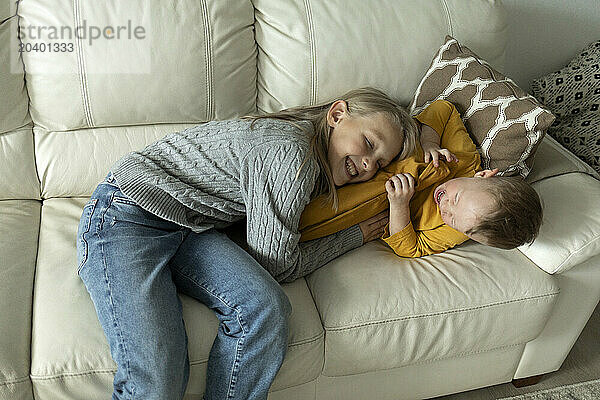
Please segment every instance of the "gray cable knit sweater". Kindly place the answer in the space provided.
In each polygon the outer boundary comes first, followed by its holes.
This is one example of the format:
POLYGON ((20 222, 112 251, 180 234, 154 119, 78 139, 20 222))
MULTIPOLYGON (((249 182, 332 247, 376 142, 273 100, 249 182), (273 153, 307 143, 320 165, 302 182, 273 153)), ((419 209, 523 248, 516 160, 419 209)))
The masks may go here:
MULTIPOLYGON (((213 121, 169 134, 140 151, 130 152, 110 167, 122 192, 133 199, 141 207, 163 218, 189 228, 195 232, 203 232, 213 227, 221 228, 246 217, 248 252, 279 282, 289 282, 306 275, 347 251, 362 245, 362 233, 357 225, 327 237, 301 243, 298 229, 301 213, 308 202, 320 170, 315 157, 311 155, 296 179, 296 174, 309 150, 310 138, 302 131, 288 122, 274 119, 262 119, 256 121, 252 130, 248 120, 213 121)), ((300 121, 308 128, 312 131, 312 124, 308 121, 300 121)))

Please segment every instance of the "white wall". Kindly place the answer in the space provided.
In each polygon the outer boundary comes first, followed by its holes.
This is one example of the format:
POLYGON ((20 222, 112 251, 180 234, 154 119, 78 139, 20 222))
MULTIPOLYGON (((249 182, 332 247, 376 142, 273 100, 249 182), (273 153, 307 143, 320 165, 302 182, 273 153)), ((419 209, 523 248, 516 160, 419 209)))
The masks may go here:
POLYGON ((525 90, 530 91, 530 81, 534 79, 560 69, 565 65, 592 41, 600 40, 600 0, 503 0, 502 3, 507 11, 509 24, 509 34, 504 74, 514 80, 525 90))

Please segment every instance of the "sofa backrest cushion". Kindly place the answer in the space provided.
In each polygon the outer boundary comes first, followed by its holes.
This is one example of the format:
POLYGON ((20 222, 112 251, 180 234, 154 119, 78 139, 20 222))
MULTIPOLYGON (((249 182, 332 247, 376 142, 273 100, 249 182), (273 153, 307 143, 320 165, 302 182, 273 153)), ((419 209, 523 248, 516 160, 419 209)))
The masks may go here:
POLYGON ((30 117, 28 111, 28 98, 25 84, 22 60, 18 51, 18 19, 16 15, 16 3, 6 2, 0 8, 0 64, 0 167, 2 171, 2 179, 0 179, 0 200, 15 199, 40 199, 40 189, 35 167, 33 142, 30 117))
POLYGON ((29 122, 28 111, 28 100, 25 86, 22 63, 18 53, 17 30, 18 22, 16 16, 2 18, 0 14, 0 21, 4 21, 0 24, 0 60, 0 95, 0 134, 4 133, 23 126, 29 122))
POLYGON ((31 113, 34 123, 50 131, 61 131, 81 128, 162 123, 185 123, 227 118, 255 111, 256 87, 256 46, 253 33, 254 11, 250 0, 184 0, 168 5, 157 2, 100 2, 76 0, 72 2, 52 0, 45 2, 22 2, 19 9, 21 20, 21 39, 24 44, 51 43, 53 51, 31 51, 23 53, 28 90, 31 98, 31 113))
POLYGON ((256 40, 260 50, 258 56, 258 95, 257 104, 259 111, 270 112, 293 106, 325 102, 351 89, 363 86, 375 86, 387 92, 405 105, 409 103, 435 52, 448 33, 463 41, 498 68, 504 67, 507 26, 505 14, 500 3, 489 0, 466 1, 460 0, 385 0, 374 2, 359 0, 332 1, 282 0, 255 0, 256 16, 256 40))

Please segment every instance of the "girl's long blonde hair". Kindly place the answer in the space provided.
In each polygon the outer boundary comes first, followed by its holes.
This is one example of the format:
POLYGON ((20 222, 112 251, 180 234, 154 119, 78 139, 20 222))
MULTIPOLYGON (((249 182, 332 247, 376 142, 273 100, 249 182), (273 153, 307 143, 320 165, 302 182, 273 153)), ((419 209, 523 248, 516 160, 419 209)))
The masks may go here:
POLYGON ((348 115, 352 117, 366 117, 375 113, 384 113, 392 125, 397 128, 398 135, 404 133, 404 142, 401 151, 393 160, 402 160, 413 153, 418 135, 418 128, 415 122, 407 110, 380 90, 370 87, 351 90, 339 98, 318 105, 295 107, 263 115, 249 115, 241 118, 252 120, 251 128, 256 120, 266 118, 273 118, 288 121, 311 136, 313 132, 307 132, 304 127, 296 123, 296 121, 307 120, 311 122, 314 128, 314 133, 311 140, 310 152, 304 160, 298 172, 298 175, 310 155, 314 154, 322 171, 311 195, 311 200, 320 195, 325 195, 325 205, 329 204, 334 210, 338 210, 338 197, 327 155, 331 130, 327 122, 327 114, 330 107, 336 100, 344 100, 347 105, 348 115))

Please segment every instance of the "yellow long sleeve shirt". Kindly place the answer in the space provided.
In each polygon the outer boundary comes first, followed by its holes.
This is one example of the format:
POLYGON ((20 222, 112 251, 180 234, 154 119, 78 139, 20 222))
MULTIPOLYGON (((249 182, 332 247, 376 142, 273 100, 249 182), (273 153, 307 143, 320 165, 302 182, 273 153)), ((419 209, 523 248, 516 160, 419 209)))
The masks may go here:
POLYGON ((339 207, 337 213, 329 207, 322 207, 323 196, 315 198, 305 208, 300 220, 301 242, 323 237, 342 230, 361 222, 389 208, 385 183, 391 176, 400 173, 411 173, 415 179, 415 192, 410 202, 410 210, 411 222, 400 231, 390 236, 388 224, 382 238, 393 250, 397 255, 405 257, 418 257, 441 252, 466 241, 468 237, 450 227, 443 222, 433 195, 435 188, 448 180, 459 177, 471 177, 481 169, 479 154, 465 127, 457 110, 450 102, 439 100, 434 102, 414 118, 418 121, 434 129, 440 136, 440 146, 449 150, 459 158, 459 163, 441 161, 436 169, 432 162, 425 163, 423 151, 418 140, 415 152, 408 158, 390 163, 386 168, 380 169, 374 177, 366 182, 348 185, 338 188, 339 207))

